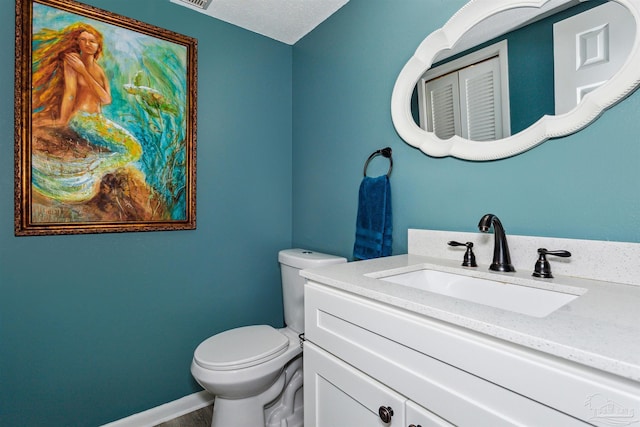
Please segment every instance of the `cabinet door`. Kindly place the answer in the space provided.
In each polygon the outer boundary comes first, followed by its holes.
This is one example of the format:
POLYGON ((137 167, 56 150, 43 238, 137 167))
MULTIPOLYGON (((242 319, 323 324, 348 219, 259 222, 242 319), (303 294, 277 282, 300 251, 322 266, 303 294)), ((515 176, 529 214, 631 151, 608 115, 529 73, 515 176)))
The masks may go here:
POLYGON ((364 426, 371 427, 380 426, 405 427, 404 410, 405 398, 307 341, 304 347, 304 379, 305 385, 304 402, 305 408, 304 423, 305 427, 364 426), (387 423, 382 419, 387 414, 391 415, 387 423), (382 418, 379 412, 382 407, 382 418))
POLYGON ((405 406, 406 410, 406 422, 409 427, 455 427, 453 425, 434 414, 411 401, 407 401, 405 406))

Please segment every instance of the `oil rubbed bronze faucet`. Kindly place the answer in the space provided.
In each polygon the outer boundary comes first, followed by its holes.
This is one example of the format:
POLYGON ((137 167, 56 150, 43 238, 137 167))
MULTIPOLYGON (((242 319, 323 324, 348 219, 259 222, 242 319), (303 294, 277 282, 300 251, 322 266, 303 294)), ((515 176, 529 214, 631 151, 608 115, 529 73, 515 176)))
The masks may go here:
POLYGON ((494 234, 494 248, 493 261, 489 268, 490 270, 502 272, 514 272, 515 269, 511 263, 509 250, 505 231, 498 217, 493 214, 485 214, 480 220, 478 227, 481 232, 488 232, 491 226, 493 226, 494 234))

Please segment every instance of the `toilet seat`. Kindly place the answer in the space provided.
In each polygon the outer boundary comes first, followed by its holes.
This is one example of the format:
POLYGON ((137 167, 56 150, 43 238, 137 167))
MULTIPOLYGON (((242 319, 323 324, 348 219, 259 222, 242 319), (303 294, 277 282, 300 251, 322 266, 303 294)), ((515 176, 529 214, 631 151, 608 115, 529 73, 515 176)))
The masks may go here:
POLYGON ((289 340, 285 335, 269 325, 254 325, 228 330, 213 336, 202 342, 195 351, 194 360, 197 364, 206 369, 225 371, 246 368, 260 364, 270 360, 285 352, 288 348, 289 340))

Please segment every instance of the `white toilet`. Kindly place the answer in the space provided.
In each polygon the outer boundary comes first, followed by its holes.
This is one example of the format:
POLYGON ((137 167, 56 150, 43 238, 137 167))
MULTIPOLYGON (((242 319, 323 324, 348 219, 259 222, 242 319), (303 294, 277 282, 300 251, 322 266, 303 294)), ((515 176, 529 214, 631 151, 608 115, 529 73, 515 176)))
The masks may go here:
POLYGON ((299 249, 289 249, 278 252, 281 272, 285 321, 286 328, 276 329, 267 325, 246 326, 222 332, 205 340, 196 348, 191 366, 191 373, 200 385, 215 396, 212 427, 303 427, 302 354, 299 335, 304 332, 304 279, 299 274, 299 270, 347 262, 345 258, 299 249))

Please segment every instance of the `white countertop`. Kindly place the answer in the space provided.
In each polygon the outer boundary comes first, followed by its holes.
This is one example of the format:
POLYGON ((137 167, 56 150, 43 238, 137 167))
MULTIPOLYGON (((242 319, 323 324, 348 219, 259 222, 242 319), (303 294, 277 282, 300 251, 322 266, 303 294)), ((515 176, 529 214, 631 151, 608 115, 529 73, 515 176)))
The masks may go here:
POLYGON ((488 271, 488 264, 481 264, 476 268, 461 267, 459 261, 409 254, 303 270, 300 275, 310 280, 361 296, 540 351, 636 381, 640 382, 640 286, 557 275, 551 279, 538 279, 531 277, 531 271, 520 271, 513 273, 499 273, 488 271), (540 318, 521 314, 384 281, 371 277, 382 271, 395 270, 397 274, 419 268, 436 266, 439 270, 548 289, 571 287, 587 290, 584 294, 547 316, 540 318))

